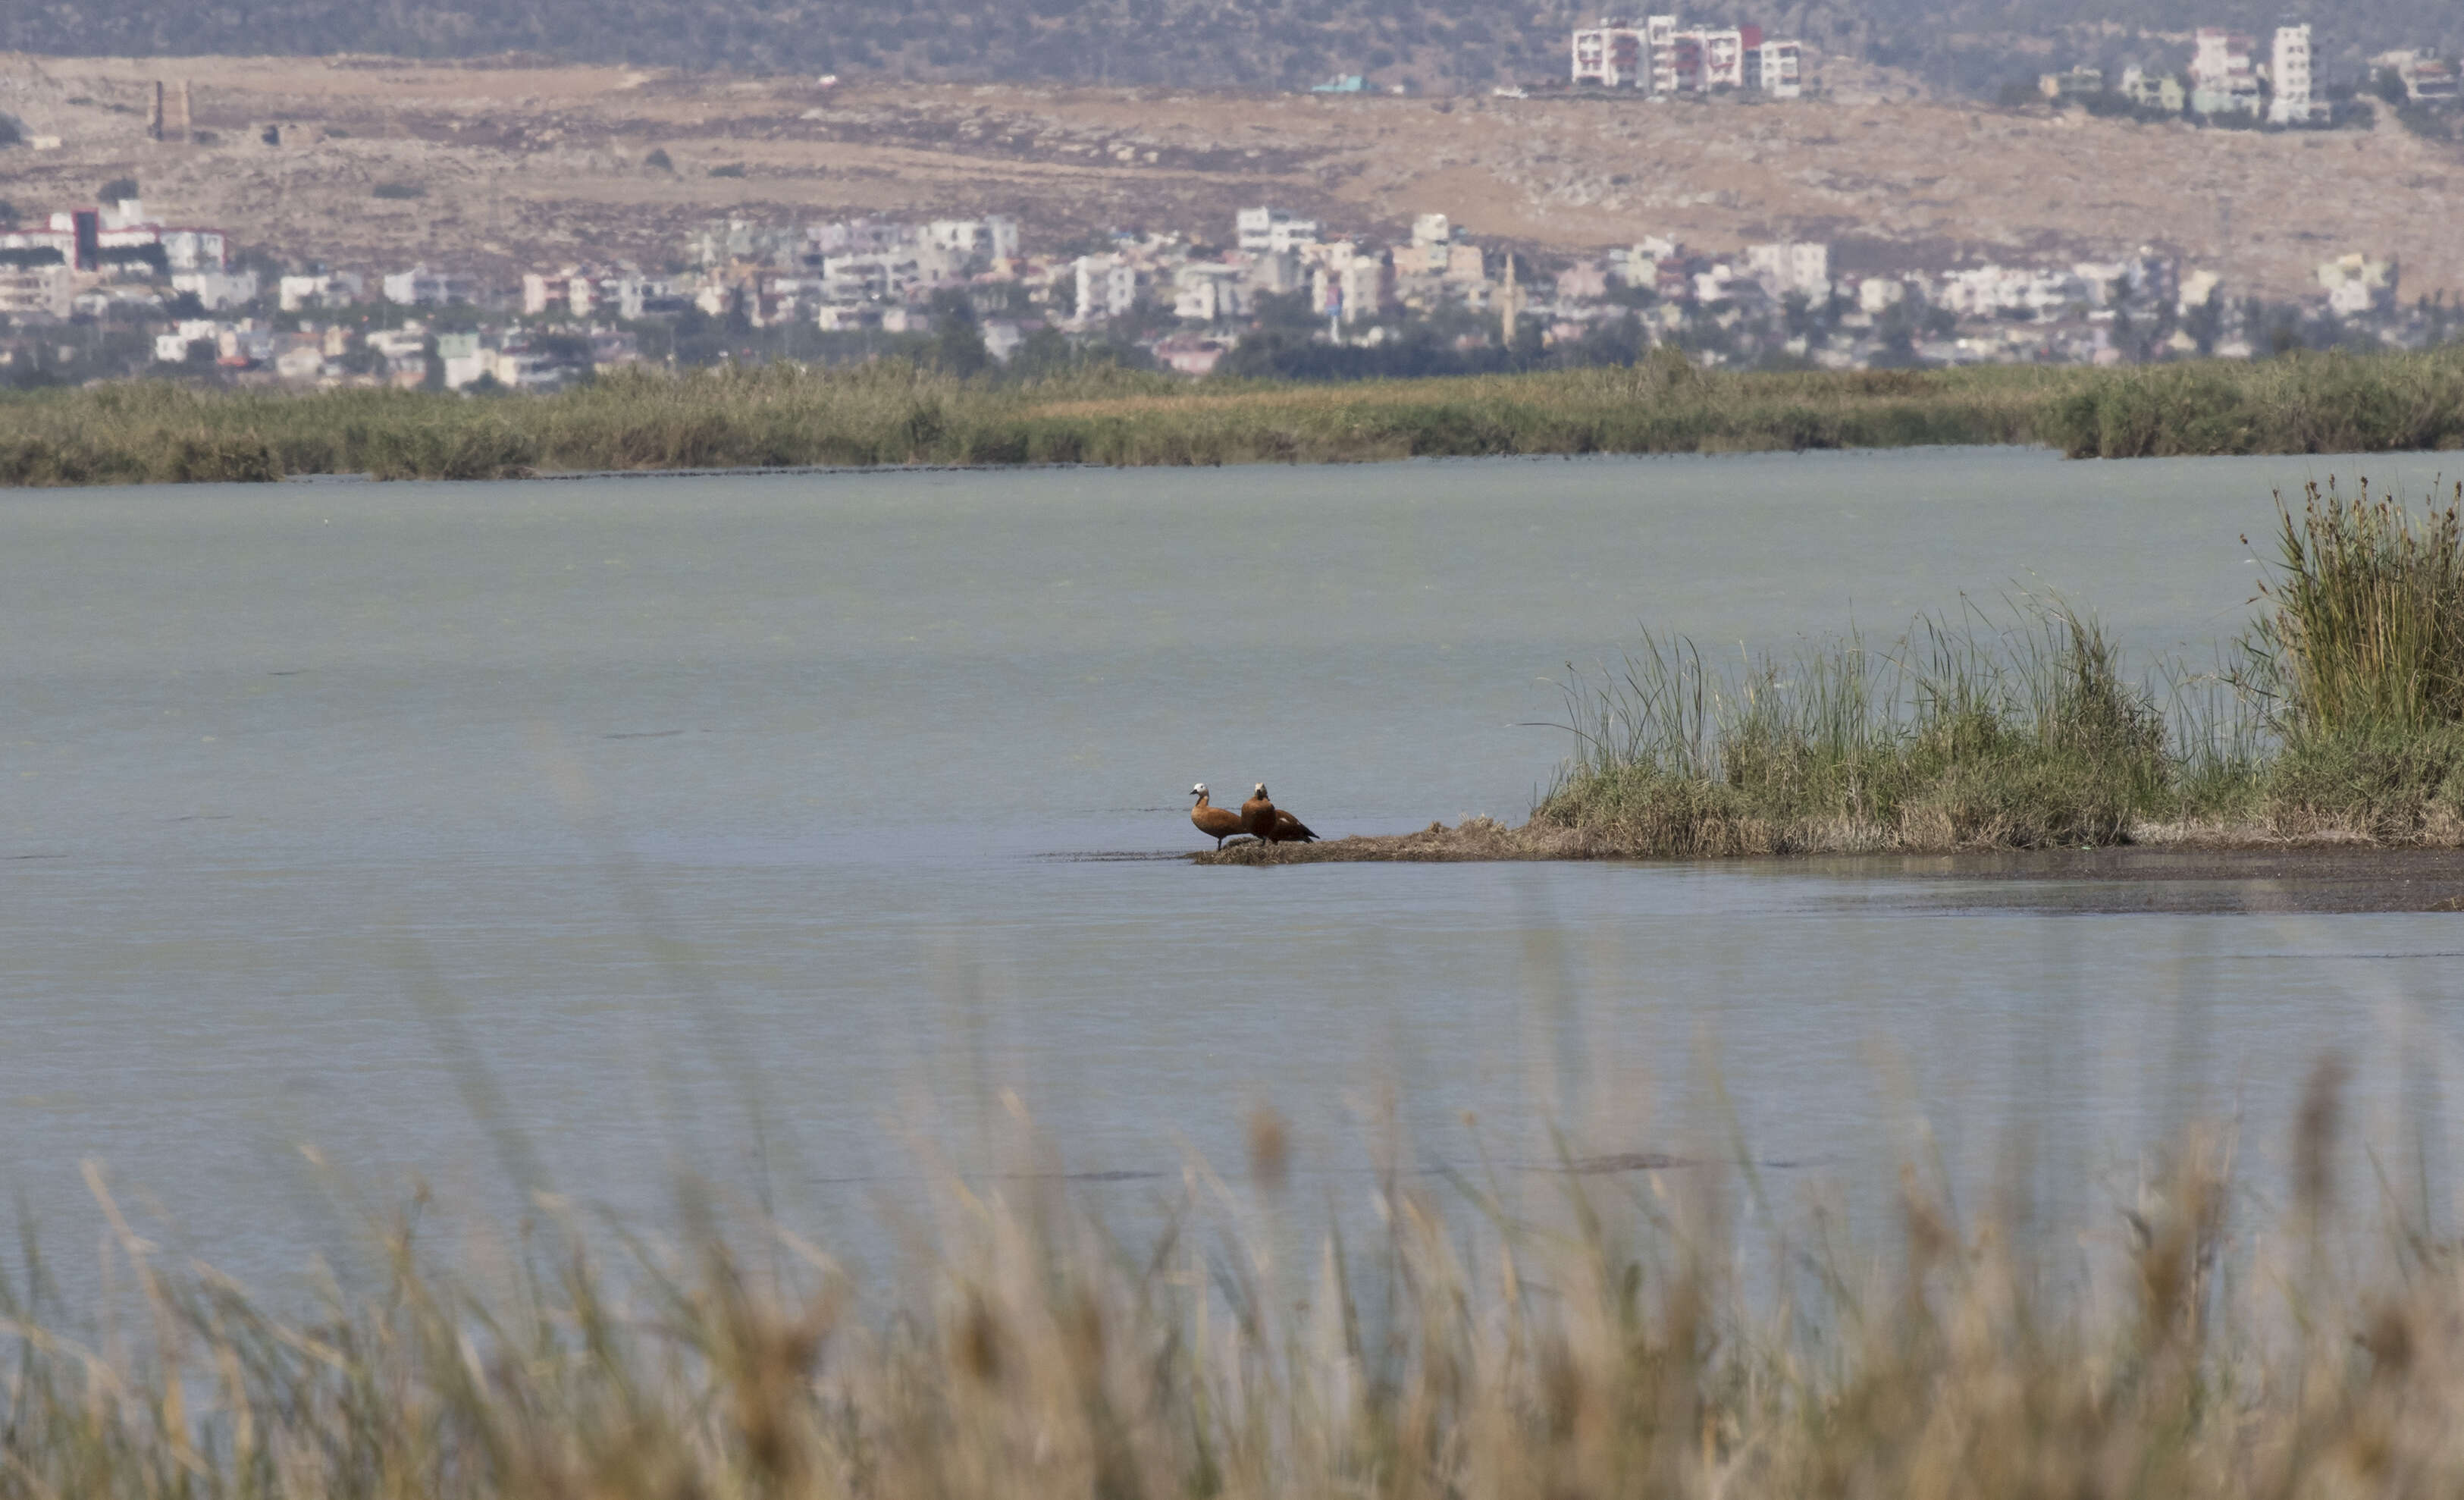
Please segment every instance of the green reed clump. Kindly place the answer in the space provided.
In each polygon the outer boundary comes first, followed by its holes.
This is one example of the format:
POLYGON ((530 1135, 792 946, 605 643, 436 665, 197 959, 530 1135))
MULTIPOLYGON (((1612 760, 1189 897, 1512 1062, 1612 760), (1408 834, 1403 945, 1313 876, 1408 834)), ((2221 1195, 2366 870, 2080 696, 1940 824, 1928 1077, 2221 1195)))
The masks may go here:
POLYGON ((2299 512, 2277 496, 2277 556, 2255 618, 2223 673, 2170 679, 2166 708, 2151 688, 2126 679, 2115 649, 2093 622, 2056 607, 2008 634, 1928 619, 1880 653, 1852 637, 1715 673, 1690 647, 1650 641, 1615 673, 1573 677, 1566 700, 1577 751, 1531 816, 1533 829, 1592 852, 1689 854, 2111 845, 2138 840, 2358 840, 2390 846, 2464 844, 2464 484, 2420 514, 2367 490, 2343 498, 2332 480, 2309 488, 2299 512))
POLYGON ((1536 826, 1581 829, 1628 853, 1684 855, 1854 849, 2103 845, 2123 841, 2138 821, 2180 810, 2182 757, 2148 689, 2123 677, 2118 651, 2094 622, 2057 607, 2037 610, 2021 629, 1997 631, 1974 614, 1957 622, 1927 616, 1885 651, 1856 638, 1813 644, 1784 657, 1749 661, 1733 675, 1707 670, 1691 645, 1650 640, 1611 674, 1571 678, 1566 699, 1578 751, 1532 816, 1536 826))
POLYGON ((2178 454, 2387 452, 2464 447, 2464 350, 2453 346, 2420 353, 2299 353, 2260 362, 2194 362, 2108 370, 2053 401, 2040 426, 2040 438, 2075 457, 2129 457, 2178 454))
POLYGON ((1673 855, 2114 844, 2145 838, 2464 844, 2464 484, 2417 513, 2362 488, 2347 499, 2332 479, 2309 486, 2298 513, 2279 496, 2275 573, 2262 583, 2258 612, 2224 672, 2170 681, 2167 713, 2150 688, 2125 680, 2116 651, 2094 624, 2059 607, 2039 612, 2029 629, 2004 633, 1926 620, 1881 653, 1851 637, 1716 673, 1689 648, 1650 641, 1617 673, 1573 679, 1567 700, 1577 751, 1532 816, 1533 831, 1569 831, 1586 851, 1673 855))
POLYGON ((2309 483, 2298 517, 2279 493, 2277 574, 2261 585, 2265 607, 2247 639, 2253 685, 2271 700, 2280 727, 2293 736, 2331 735, 2371 728, 2407 732, 2464 725, 2464 484, 2458 484, 2445 510, 2432 504, 2417 516, 2387 496, 2372 501, 2366 478, 2349 500, 2339 496, 2332 476, 2325 487, 2309 483))
POLYGON ((2464 485, 2416 513, 2388 496, 2373 499, 2365 479, 2351 497, 2341 496, 2332 478, 2306 486, 2299 514, 2279 496, 2275 572, 2261 585, 2261 611, 2243 640, 2239 682, 2265 709, 2283 748, 2266 778, 2267 817, 2281 831, 2305 834, 2340 830, 2383 842, 2451 839, 2464 824, 2464 485))
POLYGON ((1288 1198, 1289 1140, 1273 1120, 1254 1128, 1247 1183, 1193 1164, 1155 1243, 1123 1244, 1048 1169, 937 1189, 936 1231, 910 1231, 896 1280, 869 1310, 821 1248, 753 1219, 727 1230, 695 1214, 671 1243, 628 1229, 605 1237, 634 1248, 612 1268, 553 1199, 522 1237, 431 1239, 426 1206, 384 1228, 376 1273, 291 1317, 205 1266, 166 1263, 117 1215, 114 1274, 135 1302, 70 1312, 38 1256, 0 1289, 0 1497, 233 1500, 671 1500, 679 1495, 918 1500, 1346 1496, 1383 1500, 1862 1496, 2449 1494, 2464 1484, 2464 1450, 2451 1415, 2464 1393, 2464 1257, 2420 1221, 2393 1214, 2365 1262, 2330 1253, 2372 1244, 2335 1206, 2342 1071, 2321 1066, 2295 1126, 2291 1202, 2235 1215, 2234 1139, 2216 1126, 2188 1130, 2096 1225, 2036 1223, 2023 1180, 2001 1184, 1995 1211, 1963 1222, 1946 1195, 1908 1170, 1884 1253, 1820 1214, 1801 1228, 1717 1158, 1628 1169, 1573 1154, 1501 1176, 1423 1174, 1391 1148, 1364 1181, 1377 1208, 1371 1243, 1344 1240, 1288 1198), (1776 1286, 1746 1286, 1743 1222, 1769 1224, 1776 1286))

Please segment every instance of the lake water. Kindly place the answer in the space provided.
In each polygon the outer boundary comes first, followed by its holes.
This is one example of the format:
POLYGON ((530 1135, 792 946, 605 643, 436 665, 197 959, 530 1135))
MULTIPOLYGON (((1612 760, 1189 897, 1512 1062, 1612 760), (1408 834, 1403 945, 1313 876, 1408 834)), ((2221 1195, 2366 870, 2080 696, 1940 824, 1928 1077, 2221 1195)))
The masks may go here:
POLYGON ((516 1172, 636 1215, 657 1216, 680 1169, 759 1182, 803 1227, 853 1246, 933 1150, 965 1169, 1000 1159, 1011 1089, 1069 1164, 1132 1196, 1197 1152, 1229 1168, 1257 1104, 1293 1119, 1299 1173, 1345 1193, 1390 1096, 1422 1161, 1544 1162, 1554 1120, 1587 1152, 1686 1152, 1735 1129, 1772 1171, 1879 1190, 1920 1149, 1972 1183, 2022 1135, 2052 1195, 2084 1203, 2126 1181, 2146 1143, 2191 1114, 2238 1113, 2251 1162, 2272 1159, 2312 1058, 2337 1048, 2354 1061, 2363 1118, 2446 1160, 2456 915, 2129 915, 1963 906, 1959 887, 1812 865, 1206 868, 1135 856, 1201 848, 1184 814, 1194 780, 1235 801, 1258 779, 1324 834, 1398 830, 1480 811, 1518 820, 1561 756, 1551 678, 1656 627, 1727 651, 2030 589, 2095 609, 2135 651, 2209 659, 2245 616, 2276 490, 2333 472, 2422 492, 2433 459, 2065 462, 2034 451, 1956 452, 1122 472, 847 474, 436 486, 333 484, 0 494, 0 1117, 8 1188, 71 1247, 97 1224, 77 1164, 99 1159, 175 1242, 260 1283, 348 1252, 342 1192, 382 1205, 414 1174, 483 1195, 516 1172))

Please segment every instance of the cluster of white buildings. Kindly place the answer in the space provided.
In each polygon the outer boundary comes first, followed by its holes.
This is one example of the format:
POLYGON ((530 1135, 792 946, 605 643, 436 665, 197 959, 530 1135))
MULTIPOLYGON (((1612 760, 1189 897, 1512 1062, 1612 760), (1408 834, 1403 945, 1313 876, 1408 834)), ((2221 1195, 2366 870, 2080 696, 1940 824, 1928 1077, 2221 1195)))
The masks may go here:
MULTIPOLYGON (((1647 239, 1563 270, 1546 294, 1534 288, 1526 310, 1542 318, 1550 344, 1579 339, 1604 321, 1635 316, 1653 339, 1698 350, 1704 364, 1749 364, 1783 356, 1832 368, 1862 367, 1879 362, 2105 364, 2208 354, 2248 358, 2257 336, 2243 306, 2213 270, 2183 270, 2171 256, 2148 246, 2114 260, 2026 265, 1990 263, 1945 270, 1837 274, 1823 243, 1803 241, 1750 245, 1739 255, 1698 254, 1666 239, 1647 239), (1615 295, 1619 287, 1655 293, 1639 310, 1615 295)), ((2354 253, 2321 263, 2315 274, 2326 312, 2344 321, 2340 336, 2407 347, 2420 333, 2399 309, 2394 262, 2354 253)))
MULTIPOLYGON (((1357 346, 1411 340, 1463 351, 1605 340, 1602 349, 1669 342, 1708 363, 1755 363, 1785 355, 1837 367, 1890 360, 2113 360, 2241 348, 2216 332, 2219 280, 2146 250, 2117 261, 2048 266, 1981 265, 1930 274, 1840 274, 1823 242, 1781 239, 1711 254, 1651 237, 1546 271, 1477 241, 1444 213, 1419 213, 1394 242, 1332 231, 1313 217, 1266 205, 1239 210, 1226 239, 1204 245, 1177 234, 1116 234, 1089 254, 1026 255, 1016 221, 998 216, 909 223, 862 218, 795 226, 731 220, 693 236, 693 269, 657 276, 630 264, 564 264, 522 276, 518 297, 463 272, 422 265, 374 276, 326 270, 282 276, 273 289, 230 267, 231 247, 219 232, 163 226, 133 199, 0 231, 0 315, 36 324, 85 316, 143 323, 157 364, 210 367, 238 380, 543 390, 641 356, 637 323, 695 311, 763 330, 768 356, 851 357, 857 346, 812 335, 930 334, 955 302, 971 307, 988 357, 1004 362, 1042 329, 1074 339, 1133 340, 1169 368, 1204 374, 1251 329, 1273 297, 1286 329, 1309 325, 1322 342, 1357 346), (2205 309, 2197 339, 2150 345, 2143 330, 2205 309)), ((2319 266, 2316 296, 2350 338, 2400 335, 2393 262, 2352 254, 2319 266)), ((648 334, 675 359, 678 332, 648 334)))
POLYGON ((2307 24, 2277 27, 2273 39, 2271 58, 2264 75, 2269 87, 2262 91, 2260 67, 2254 58, 2255 45, 2251 37, 2217 27, 2202 27, 2194 33, 2194 52, 2189 67, 2189 109, 2205 116, 2261 115, 2264 92, 2266 117, 2272 124, 2298 125, 2315 123, 2326 115, 2324 101, 2313 96, 2311 27, 2307 24))
POLYGON ((1720 28, 1685 27, 1671 13, 1636 20, 1604 16, 1597 25, 1573 32, 1571 83, 1635 90, 1656 98, 1731 91, 1754 91, 1778 99, 1800 98, 1804 84, 1802 44, 1794 39, 1766 37, 1758 25, 1720 28))
POLYGON ((545 392, 561 388, 588 370, 638 363, 640 357, 637 337, 629 332, 601 327, 553 340, 541 331, 517 326, 434 334, 441 384, 449 390, 464 390, 486 381, 506 391, 545 392))
MULTIPOLYGON (((2219 27, 2202 27, 2193 33, 2193 48, 2185 77, 2133 64, 2123 71, 2117 92, 2137 108, 2170 114, 2189 113, 2211 119, 2242 117, 2286 127, 2327 123, 2331 111, 2316 78, 2312 29, 2307 23, 2277 27, 2263 56, 2253 37, 2219 27)), ((2423 50, 2402 50, 2377 55, 2370 65, 2396 77, 2409 104, 2453 103, 2460 96, 2457 65, 2423 50)), ((2081 66, 2039 76, 2039 91, 2054 100, 2097 96, 2106 91, 2106 76, 2100 68, 2081 66)))
POLYGON ((244 380, 273 380, 286 385, 324 386, 357 386, 420 388, 437 378, 446 389, 466 390, 488 381, 503 390, 540 392, 561 388, 587 369, 619 365, 639 360, 638 342, 631 333, 603 329, 561 341, 552 349, 541 342, 541 334, 519 326, 442 332, 416 319, 391 328, 363 329, 344 322, 303 322, 294 330, 277 329, 259 318, 182 319, 153 336, 152 352, 156 364, 209 367, 244 380))
POLYGON ((65 318, 103 313, 115 303, 165 303, 161 288, 192 295, 208 311, 236 306, 254 299, 258 291, 254 273, 230 271, 228 237, 219 230, 165 225, 149 216, 140 199, 126 197, 108 206, 55 212, 41 224, 0 226, 0 316, 65 318))

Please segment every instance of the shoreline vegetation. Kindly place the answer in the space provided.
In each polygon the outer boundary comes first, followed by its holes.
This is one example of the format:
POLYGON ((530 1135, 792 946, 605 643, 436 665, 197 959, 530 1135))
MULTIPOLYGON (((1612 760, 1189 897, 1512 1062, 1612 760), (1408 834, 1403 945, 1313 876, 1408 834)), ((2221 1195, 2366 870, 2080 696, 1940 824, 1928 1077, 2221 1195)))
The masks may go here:
POLYGON ((1021 1148, 1022 1171, 967 1182, 935 1171, 877 1302, 820 1246, 701 1188, 668 1239, 538 1191, 521 1225, 458 1225, 426 1198, 365 1235, 364 1270, 327 1277, 302 1316, 138 1235, 89 1165, 109 1224, 98 1303, 71 1309, 33 1246, 0 1285, 7 1367, 0 1495, 206 1500, 772 1497, 821 1500, 1211 1500, 1677 1497, 2434 1495, 2464 1483, 2452 1412, 2464 1387, 2464 1260, 2439 1227, 2427 1142, 2367 1152, 2381 1176, 2346 1208, 2345 1067, 2329 1056, 2311 1072, 2287 1143, 2289 1193, 2242 1180, 2239 1130, 2196 1123, 2103 1180, 2076 1213, 2050 1210, 2019 1134, 1986 1189, 1965 1204, 1921 1144, 1875 1222, 1862 1227, 1820 1179, 1796 1195, 1722 1132, 1700 1156, 1559 1146, 1539 1158, 1430 1170, 1390 1121, 1374 1124, 1372 1166, 1318 1201, 1294 1168, 1290 1127, 1263 1107, 1249 1120, 1246 1174, 1190 1161, 1152 1240, 1125 1242, 1043 1150, 1021 1148), (1348 1237, 1334 1219, 1337 1193, 1370 1198, 1375 1224, 1348 1237))
POLYGON ((0 394, 0 486, 275 480, 301 475, 363 474, 382 479, 495 479, 561 473, 827 466, 1086 464, 1136 466, 1368 461, 1427 456, 1666 453, 2038 443, 2077 457, 2464 450, 2464 348, 2421 353, 2300 353, 2256 362, 2210 361, 2137 367, 1982 366, 1956 369, 1772 372, 1705 371, 1669 349, 1630 367, 1330 385, 1205 381, 1100 367, 1012 384, 937 374, 901 363, 825 369, 781 365, 702 372, 616 371, 560 394, 493 397, 359 389, 302 394, 205 389, 152 380, 0 394))
POLYGON ((1887 647, 1846 636, 1720 671, 1683 640, 1650 639, 1617 666, 1568 676, 1564 723, 1577 750, 1519 828, 1481 817, 1412 833, 1198 851, 1196 863, 1255 865, 1364 861, 1678 858, 2111 848, 2115 846, 2464 848, 2464 483, 2420 511, 2360 491, 2340 496, 2332 480, 2280 510, 2274 560, 2254 620, 2212 673, 2134 683, 2097 623, 2057 603, 2020 601, 2018 625, 2001 626, 1972 605, 1957 617, 1926 617, 1887 647))

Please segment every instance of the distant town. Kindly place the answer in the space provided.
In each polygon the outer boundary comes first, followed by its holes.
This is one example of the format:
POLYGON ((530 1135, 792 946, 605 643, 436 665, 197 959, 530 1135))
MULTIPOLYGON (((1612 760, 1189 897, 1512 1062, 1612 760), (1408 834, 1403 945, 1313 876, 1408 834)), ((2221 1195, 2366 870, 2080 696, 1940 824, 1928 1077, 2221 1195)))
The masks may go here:
MULTIPOLYGON (((140 183, 123 177, 84 206, 0 205, 0 383, 31 386, 149 375, 245 386, 385 386, 474 392, 552 390, 611 366, 913 358, 964 373, 1046 371, 1089 359, 1206 374, 1331 378, 1626 363, 1662 346, 1706 367, 1830 369, 2024 363, 2109 364, 2200 357, 2246 358, 2301 347, 2421 347, 2448 341, 2464 318, 2445 298, 2404 299, 2399 264, 2368 244, 2339 247, 2319 261, 2308 297, 2270 302, 2247 294, 2230 263, 2191 264, 2157 245, 2115 246, 2094 258, 1924 267, 1881 264, 1869 242, 1846 264, 1836 246, 1811 237, 1711 249, 1654 235, 1572 256, 1485 240, 1442 211, 1422 212, 1405 229, 1331 223, 1263 203, 1199 233, 1122 232, 1037 245, 1015 217, 710 222, 655 267, 620 260, 540 264, 512 282, 451 265, 329 268, 311 246, 252 245, 233 228, 165 224, 147 210, 140 183)), ((2042 75, 2019 104, 2174 116, 2227 128, 2330 130, 2358 124, 2370 107, 2442 113, 2459 107, 2456 66, 2419 50, 2382 55, 2363 79, 2315 78, 2307 26, 2287 26, 2266 47, 2222 29, 2200 29, 2180 70, 2076 68, 2042 75)), ((1527 87, 1594 92, 1656 104, 1724 93, 1822 108, 1821 84, 1802 46, 1748 25, 1708 30, 1659 15, 1575 30, 1566 80, 1527 87)), ((160 140, 186 136, 191 112, 186 85, 156 85, 147 131, 160 140)))

